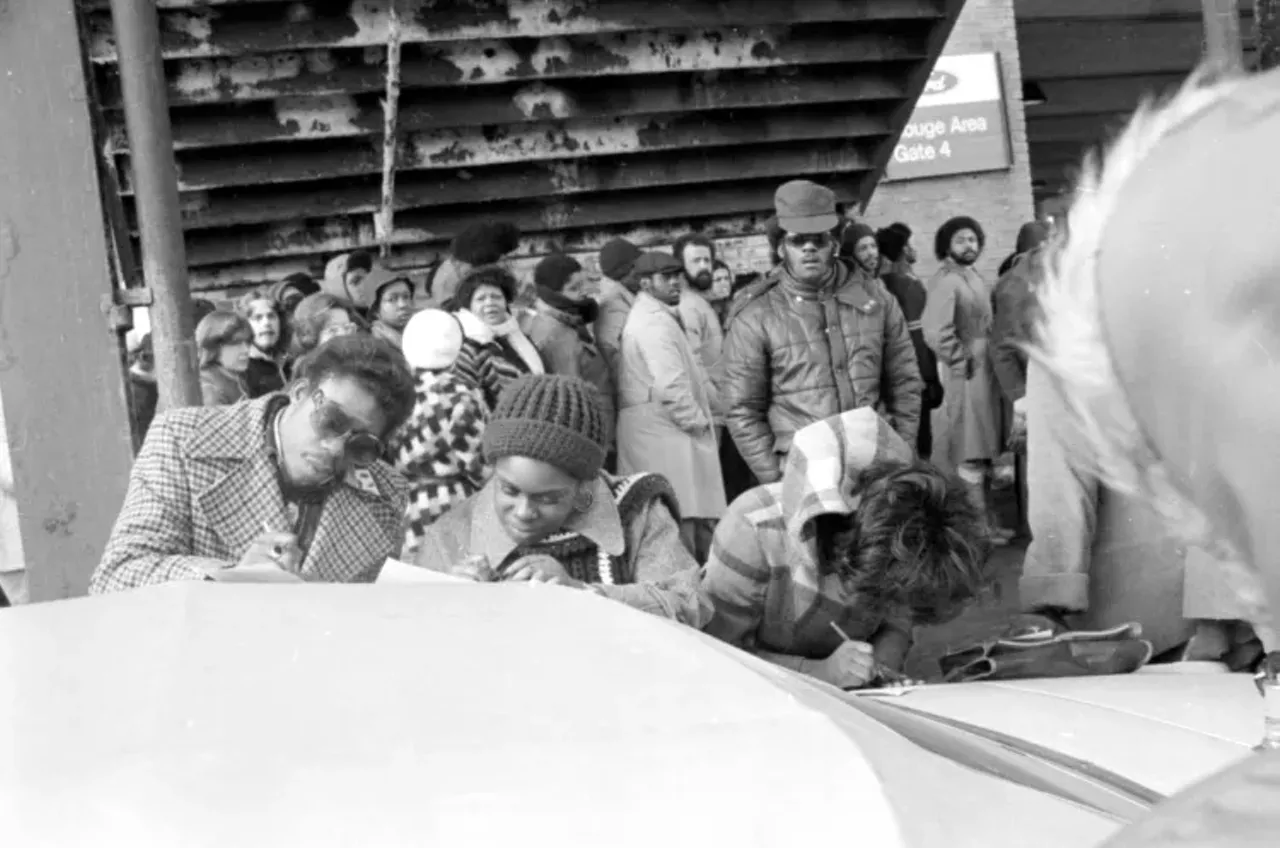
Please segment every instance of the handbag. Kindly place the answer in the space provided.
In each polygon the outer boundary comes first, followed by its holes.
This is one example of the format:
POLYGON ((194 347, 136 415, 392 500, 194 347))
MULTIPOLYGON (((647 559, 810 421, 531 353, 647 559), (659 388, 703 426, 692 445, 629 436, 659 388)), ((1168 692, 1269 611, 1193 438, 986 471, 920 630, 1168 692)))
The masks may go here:
POLYGON ((1141 626, 1137 623, 1128 623, 1107 630, 1075 631, 1037 625, 1021 629, 1014 628, 1005 635, 943 656, 938 662, 946 682, 961 682, 1123 674, 1136 671, 1150 661, 1153 651, 1152 643, 1140 638, 1141 626))

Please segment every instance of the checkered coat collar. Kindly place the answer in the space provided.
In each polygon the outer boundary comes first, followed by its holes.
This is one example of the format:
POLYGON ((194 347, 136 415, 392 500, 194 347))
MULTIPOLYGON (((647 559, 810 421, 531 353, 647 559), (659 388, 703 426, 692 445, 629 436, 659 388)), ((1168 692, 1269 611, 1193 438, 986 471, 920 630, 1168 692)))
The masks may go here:
POLYGON ((820 584, 817 566, 817 549, 811 521, 822 514, 851 514, 858 508, 860 497, 855 488, 858 473, 877 462, 888 461, 911 462, 913 451, 890 425, 870 408, 859 408, 806 426, 796 433, 784 467, 779 504, 786 523, 788 554, 794 564, 796 581, 817 591, 820 584))
MULTIPOLYGON (((229 552, 243 552, 266 524, 278 529, 290 526, 278 480, 275 461, 269 451, 266 435, 267 417, 278 394, 224 408, 225 414, 210 417, 193 433, 183 451, 193 466, 192 480, 210 481, 193 492, 200 509, 229 552)), ((395 528, 394 503, 398 487, 393 472, 380 461, 367 470, 347 474, 344 484, 329 494, 302 570, 305 577, 318 567, 330 573, 336 564, 363 562, 371 545, 385 546, 389 528, 395 528)))

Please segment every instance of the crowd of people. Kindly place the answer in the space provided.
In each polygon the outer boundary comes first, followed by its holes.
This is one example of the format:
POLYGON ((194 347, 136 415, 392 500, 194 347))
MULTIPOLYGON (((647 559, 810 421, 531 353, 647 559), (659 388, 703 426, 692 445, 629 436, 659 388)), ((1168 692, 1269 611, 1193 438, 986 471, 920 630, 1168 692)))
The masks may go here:
MULTIPOLYGON (((615 238, 600 249, 596 276, 566 253, 543 257, 525 290, 503 262, 519 243, 516 228, 500 222, 464 229, 420 293, 408 277, 360 251, 334 258, 319 282, 299 274, 225 307, 201 304, 196 333, 205 406, 155 415, 154 380, 145 339, 132 346, 131 386, 142 443, 124 506, 91 587, 98 593, 172 579, 374 581, 387 557, 481 581, 543 581, 578 588, 701 629, 780 664, 847 688, 881 682, 902 668, 916 626, 950 620, 985 590, 992 547, 1008 544, 1021 528, 1001 526, 992 495, 995 461, 1027 444, 1027 342, 1049 229, 1037 222, 1024 226, 996 282, 974 269, 988 243, 982 224, 966 215, 947 220, 932 240, 938 271, 922 282, 910 226, 846 220, 829 188, 797 179, 780 186, 766 231, 774 267, 765 274, 735 276, 707 237, 691 232, 663 253, 615 238)), ((1097 500, 1064 512, 1035 499, 1082 479, 1032 451, 1031 471, 1019 464, 1033 541, 1023 582, 1024 606, 1067 626, 1105 608, 1089 591, 1097 500)), ((1156 647, 1163 651, 1222 639, 1176 608, 1148 611, 1158 621, 1177 620, 1156 647)), ((1032 439, 1041 454, 1052 454, 1049 438, 1032 439)))

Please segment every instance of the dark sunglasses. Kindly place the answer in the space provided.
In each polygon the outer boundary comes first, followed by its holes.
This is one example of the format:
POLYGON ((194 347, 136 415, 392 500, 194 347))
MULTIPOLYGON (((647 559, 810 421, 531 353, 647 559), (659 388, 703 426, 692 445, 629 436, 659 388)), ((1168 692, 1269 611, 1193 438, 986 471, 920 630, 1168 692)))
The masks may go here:
POLYGON ((798 234, 794 233, 787 233, 785 236, 785 241, 789 246, 799 248, 810 245, 816 248, 821 249, 831 246, 834 242, 834 237, 829 233, 798 234))
POLYGON ((344 456, 351 465, 358 467, 365 467, 371 465, 382 455, 383 445, 381 440, 368 432, 357 430, 351 419, 338 405, 328 401, 323 392, 317 389, 312 394, 313 408, 311 414, 311 424, 322 439, 338 439, 344 441, 344 456))

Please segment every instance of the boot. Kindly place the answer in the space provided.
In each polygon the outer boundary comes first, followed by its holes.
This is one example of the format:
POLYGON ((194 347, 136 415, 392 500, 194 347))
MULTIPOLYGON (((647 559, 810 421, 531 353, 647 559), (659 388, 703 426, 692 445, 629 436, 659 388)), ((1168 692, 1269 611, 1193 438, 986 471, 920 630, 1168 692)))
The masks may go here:
POLYGON ((982 514, 986 517, 989 532, 993 545, 1000 547, 1007 545, 1010 539, 996 532, 996 526, 992 521, 992 512, 989 507, 987 492, 986 479, 985 474, 983 479, 979 481, 972 481, 960 476, 971 504, 982 514))
POLYGON ((993 487, 991 478, 988 474, 984 479, 984 503, 989 526, 993 539, 998 539, 1001 545, 1010 543, 1017 534, 1015 530, 1003 527, 997 512, 994 507, 993 487))

